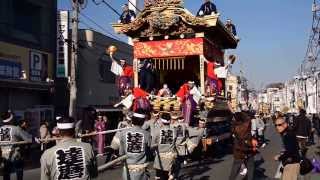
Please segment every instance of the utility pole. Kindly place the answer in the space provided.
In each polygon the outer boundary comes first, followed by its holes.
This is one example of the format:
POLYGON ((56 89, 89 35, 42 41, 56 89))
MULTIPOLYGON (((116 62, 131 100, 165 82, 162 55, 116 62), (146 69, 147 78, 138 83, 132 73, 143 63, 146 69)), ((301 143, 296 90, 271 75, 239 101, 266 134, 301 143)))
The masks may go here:
POLYGON ((72 0, 72 47, 71 52, 70 73, 70 78, 69 82, 70 90, 69 112, 69 116, 76 118, 76 109, 77 93, 77 89, 76 78, 77 74, 78 48, 78 26, 79 20, 80 2, 78 2, 82 0, 72 0))

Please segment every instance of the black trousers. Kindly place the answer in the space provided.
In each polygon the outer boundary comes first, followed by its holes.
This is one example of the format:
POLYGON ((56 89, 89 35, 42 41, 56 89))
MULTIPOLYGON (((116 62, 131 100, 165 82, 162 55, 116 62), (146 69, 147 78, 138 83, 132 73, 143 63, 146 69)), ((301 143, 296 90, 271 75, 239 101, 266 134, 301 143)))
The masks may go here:
POLYGON ((167 171, 160 170, 156 169, 156 180, 168 180, 169 176, 169 172, 167 171))
POLYGON ((23 170, 24 164, 23 160, 17 160, 13 161, 5 160, 4 163, 3 176, 3 180, 10 180, 11 172, 15 172, 17 177, 16 179, 19 180, 23 180, 23 170))
POLYGON ((235 159, 234 158, 233 165, 231 171, 231 173, 229 177, 229 180, 235 180, 239 174, 242 163, 244 163, 248 171, 247 172, 247 180, 254 180, 254 173, 255 169, 254 160, 254 156, 252 156, 245 160, 235 159))

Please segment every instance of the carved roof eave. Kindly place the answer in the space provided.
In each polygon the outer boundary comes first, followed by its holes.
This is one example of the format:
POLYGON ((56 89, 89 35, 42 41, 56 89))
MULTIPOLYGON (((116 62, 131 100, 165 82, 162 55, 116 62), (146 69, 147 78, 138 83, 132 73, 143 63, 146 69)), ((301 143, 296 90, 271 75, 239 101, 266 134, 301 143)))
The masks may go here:
POLYGON ((158 8, 146 9, 141 13, 139 15, 134 21, 128 24, 116 23, 112 24, 113 27, 116 33, 123 34, 125 34, 133 38, 138 38, 140 30, 144 25, 150 23, 146 20, 146 16, 152 12, 157 11, 175 11, 175 15, 178 15, 181 19, 182 22, 188 25, 199 32, 199 27, 205 28, 205 29, 216 26, 219 18, 219 14, 212 15, 203 17, 197 17, 195 16, 187 10, 183 8, 171 7, 161 8, 163 7, 156 7, 158 8))
MULTIPOLYGON (((232 49, 237 47, 238 42, 233 34, 226 29, 224 24, 219 20, 219 14, 201 17, 196 17, 186 9, 179 7, 168 7, 159 7, 147 8, 142 11, 134 21, 128 24, 124 24, 118 23, 112 24, 115 31, 120 34, 124 34, 132 38, 142 38, 141 33, 144 29, 144 27, 148 27, 149 23, 147 20, 149 15, 153 12, 157 11, 160 12, 167 12, 172 14, 172 11, 174 11, 174 15, 178 15, 180 18, 180 23, 186 24, 193 29, 195 33, 202 33, 211 35, 217 32, 219 33, 218 38, 222 38, 222 44, 220 44, 222 49, 227 49, 231 48, 232 49)), ((164 36, 170 34, 161 34, 164 36)))
POLYGON ((226 38, 227 36, 227 41, 223 41, 225 42, 224 45, 223 49, 233 49, 237 48, 237 47, 239 40, 237 40, 235 36, 228 30, 227 30, 225 26, 221 21, 217 21, 217 25, 216 25, 219 29, 224 35, 226 38))

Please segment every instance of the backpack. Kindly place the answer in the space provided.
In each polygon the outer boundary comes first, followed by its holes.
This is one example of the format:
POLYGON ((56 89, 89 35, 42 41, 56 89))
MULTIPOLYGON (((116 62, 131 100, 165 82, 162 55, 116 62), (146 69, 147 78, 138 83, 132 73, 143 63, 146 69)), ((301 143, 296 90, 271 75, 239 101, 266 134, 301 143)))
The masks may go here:
POLYGON ((300 173, 301 175, 305 175, 312 171, 314 167, 312 162, 307 158, 306 157, 302 157, 301 161, 300 162, 300 173))

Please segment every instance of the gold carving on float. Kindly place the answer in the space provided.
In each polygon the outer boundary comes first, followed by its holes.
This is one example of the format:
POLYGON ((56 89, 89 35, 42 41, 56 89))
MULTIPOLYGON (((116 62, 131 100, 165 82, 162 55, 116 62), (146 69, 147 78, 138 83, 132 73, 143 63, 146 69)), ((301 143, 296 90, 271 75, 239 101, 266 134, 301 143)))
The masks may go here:
POLYGON ((145 7, 161 7, 170 5, 173 6, 182 6, 183 2, 182 0, 145 0, 145 7))
POLYGON ((195 16, 183 7, 183 0, 152 0, 150 1, 146 1, 146 5, 144 10, 140 13, 134 21, 128 24, 112 24, 116 32, 126 34, 134 38, 139 37, 154 37, 168 35, 175 36, 183 34, 195 34, 197 29, 200 27, 204 27, 209 28, 214 25, 215 25, 218 19, 218 15, 214 15, 203 18, 197 17, 195 16))

